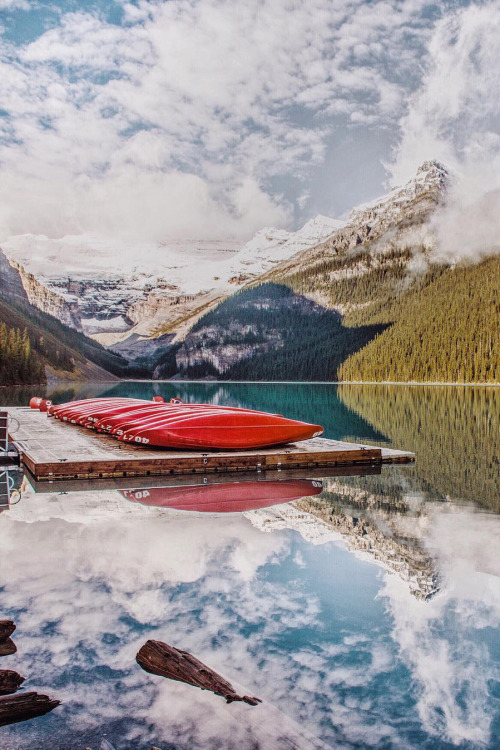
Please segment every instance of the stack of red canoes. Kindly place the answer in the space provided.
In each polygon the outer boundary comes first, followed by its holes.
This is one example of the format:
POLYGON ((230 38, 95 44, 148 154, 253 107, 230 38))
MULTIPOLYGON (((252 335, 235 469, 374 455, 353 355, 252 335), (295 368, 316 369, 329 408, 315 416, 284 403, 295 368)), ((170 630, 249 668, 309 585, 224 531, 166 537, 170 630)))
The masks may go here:
POLYGON ((288 419, 280 415, 227 406, 204 404, 185 404, 174 398, 170 403, 129 398, 97 398, 71 402, 55 406, 44 400, 32 399, 30 406, 44 410, 51 416, 67 422, 110 434, 122 442, 133 443, 170 448, 207 450, 220 449, 239 450, 267 447, 308 439, 322 434, 323 430, 321 426, 288 419))

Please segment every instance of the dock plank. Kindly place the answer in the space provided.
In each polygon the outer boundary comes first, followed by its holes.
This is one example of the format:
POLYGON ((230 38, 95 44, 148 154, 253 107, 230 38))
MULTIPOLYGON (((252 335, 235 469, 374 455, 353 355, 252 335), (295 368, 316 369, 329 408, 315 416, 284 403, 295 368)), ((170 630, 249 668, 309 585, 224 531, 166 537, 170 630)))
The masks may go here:
POLYGON ((22 407, 8 408, 12 418, 11 439, 21 451, 21 460, 37 480, 107 478, 175 474, 175 475, 322 467, 346 465, 373 465, 390 462, 409 462, 414 460, 414 453, 321 438, 316 438, 273 448, 244 451, 216 451, 210 452, 171 450, 119 442, 108 435, 96 433, 83 427, 63 423, 35 410, 22 407))

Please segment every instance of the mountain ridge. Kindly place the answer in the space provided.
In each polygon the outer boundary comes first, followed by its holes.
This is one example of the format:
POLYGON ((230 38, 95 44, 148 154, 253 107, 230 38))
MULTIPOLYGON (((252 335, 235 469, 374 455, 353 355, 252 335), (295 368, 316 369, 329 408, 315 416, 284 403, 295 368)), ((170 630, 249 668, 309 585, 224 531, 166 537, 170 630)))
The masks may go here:
POLYGON ((3 244, 4 251, 18 270, 31 302, 45 312, 57 313, 67 324, 92 336, 107 346, 118 345, 117 350, 129 351, 130 356, 153 350, 155 345, 144 341, 165 333, 173 333, 181 339, 187 326, 196 321, 200 309, 213 306, 237 289, 269 270, 286 258, 328 237, 343 225, 341 221, 318 215, 295 232, 272 228, 261 229, 244 246, 232 241, 172 240, 138 249, 98 239, 70 237, 56 240, 28 235, 15 236, 3 244), (117 257, 122 271, 117 272, 117 257), (174 330, 177 322, 181 324, 179 331, 174 330), (127 338, 132 340, 127 348, 127 338))
MULTIPOLYGON (((418 382, 433 382, 451 378, 457 382, 500 382, 499 365, 493 350, 500 314, 495 307, 495 278, 500 284, 500 267, 497 260, 439 262, 433 223, 438 212, 446 203, 453 178, 445 166, 434 160, 421 164, 414 178, 377 199, 354 208, 345 222, 317 215, 296 232, 270 228, 261 229, 242 248, 199 242, 191 243, 193 258, 171 269, 152 284, 147 272, 137 268, 127 282, 106 276, 91 283, 88 279, 67 277, 64 291, 78 327, 78 314, 86 321, 82 328, 94 326, 94 337, 157 378, 283 379, 418 382), (468 304, 467 325, 457 340, 450 324, 468 304), (174 282, 196 262, 201 270, 182 289, 174 282), (488 291, 484 298, 473 290, 477 287, 488 291), (96 294, 101 294, 100 308, 95 306, 96 294), (451 297, 451 305, 443 304, 443 296, 451 297)), ((58 305, 55 278, 45 294, 43 283, 11 257, 10 264, 18 269, 25 293, 31 292, 44 305, 58 305)), ((174 253, 180 258, 180 243, 174 253)))
POLYGON ((3 385, 9 385, 42 383, 48 381, 93 379, 103 381, 118 380, 120 375, 129 374, 127 362, 122 358, 106 350, 96 342, 88 339, 81 333, 69 327, 56 317, 41 311, 31 304, 18 271, 0 250, 0 377, 3 385))
POLYGON ((451 178, 447 169, 437 161, 423 163, 412 180, 375 201, 353 210, 347 223, 322 243, 289 258, 197 321, 176 354, 179 374, 235 379, 386 381, 404 382, 413 381, 500 382, 500 365, 492 343, 500 338, 498 327, 500 310, 495 309, 494 282, 500 283, 500 265, 496 258, 475 264, 469 262, 439 263, 435 260, 432 221, 437 209, 445 205, 451 178), (294 299, 286 295, 289 310, 295 310, 295 317, 281 315, 273 301, 278 288, 288 289, 294 299), (310 339, 303 339, 299 331, 311 313, 316 316, 310 339), (459 310, 467 310, 467 325, 457 340, 459 310), (296 328, 295 342, 283 325, 296 328), (452 300, 450 305, 443 304, 443 289, 452 300), (258 311, 271 310, 266 321, 258 311), (254 335, 253 347, 242 345, 254 335), (485 289, 485 295, 473 294, 473 289, 485 289), (325 316, 326 312, 338 314, 339 318, 325 316), (252 299, 251 289, 257 290, 252 299))

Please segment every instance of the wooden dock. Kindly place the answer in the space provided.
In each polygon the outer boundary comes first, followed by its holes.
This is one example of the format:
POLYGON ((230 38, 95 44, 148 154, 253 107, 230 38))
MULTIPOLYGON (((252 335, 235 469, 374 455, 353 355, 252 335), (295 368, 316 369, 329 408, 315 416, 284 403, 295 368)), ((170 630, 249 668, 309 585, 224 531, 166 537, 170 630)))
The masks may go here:
POLYGON ((24 407, 8 408, 11 419, 10 438, 20 452, 22 462, 38 482, 60 479, 84 479, 114 477, 135 477, 155 475, 172 475, 259 471, 363 465, 375 466, 384 463, 407 463, 415 460, 413 453, 372 446, 318 438, 273 448, 245 451, 225 451, 209 452, 172 450, 122 443, 107 435, 99 434, 85 428, 66 424, 49 417, 44 413, 24 407))

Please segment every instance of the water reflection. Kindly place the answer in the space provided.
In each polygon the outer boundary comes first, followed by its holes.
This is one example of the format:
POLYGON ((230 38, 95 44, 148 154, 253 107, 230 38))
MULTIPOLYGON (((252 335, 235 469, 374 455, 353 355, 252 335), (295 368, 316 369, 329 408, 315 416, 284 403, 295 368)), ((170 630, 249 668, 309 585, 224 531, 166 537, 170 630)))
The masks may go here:
MULTIPOLYGON (((407 386, 355 386, 327 384, 236 384, 235 383, 129 382, 95 384, 89 383, 49 388, 44 393, 57 403, 75 398, 106 395, 150 398, 154 395, 177 396, 188 402, 202 402, 233 405, 285 414, 290 417, 324 425, 326 438, 365 441, 413 451, 417 454, 417 466, 409 472, 409 481, 414 481, 421 491, 433 493, 443 499, 449 496, 500 511, 500 388, 491 387, 407 386)), ((0 404, 26 405, 32 395, 39 395, 40 387, 0 389, 0 404)))
POLYGON ((204 483, 195 485, 137 488, 120 490, 120 494, 128 501, 138 503, 142 505, 205 513, 226 513, 243 512, 290 502, 308 495, 319 495, 323 488, 322 483, 314 480, 297 479, 297 480, 229 482, 224 484, 216 483, 212 484, 204 483))
MULTIPOLYGON (((54 714, 21 726, 1 730, 2 750, 97 748, 105 735, 118 750, 156 746, 181 750, 223 748, 297 748, 320 747, 446 750, 492 750, 500 745, 500 621, 499 516, 480 508, 498 509, 499 389, 285 385, 122 383, 87 387, 86 395, 178 395, 185 400, 222 402, 280 412, 325 424, 327 436, 388 444, 417 452, 416 466, 385 466, 376 474, 285 476, 263 476, 259 480, 322 482, 321 492, 298 500, 239 513, 188 512, 126 500, 118 490, 149 491, 162 485, 138 480, 90 482, 44 484, 39 495, 25 481, 20 502, 0 513, 0 612, 18 622, 16 669, 37 676, 36 687, 65 701, 54 714), (262 707, 226 706, 214 696, 148 676, 135 666, 135 653, 151 637, 193 652, 241 690, 265 698, 262 707)), ((251 477, 239 476, 234 496, 245 502, 244 482, 251 477)), ((183 489, 197 483, 187 477, 175 480, 183 489)), ((54 398, 61 401, 72 397, 67 391, 54 398)))
POLYGON ((468 500, 500 512, 500 389, 493 387, 463 387, 457 388, 438 386, 433 387, 417 386, 408 387, 380 386, 340 386, 338 393, 344 404, 373 425, 374 429, 382 430, 394 445, 416 452, 418 460, 417 474, 423 487, 430 488, 444 496, 468 500))
POLYGON ((380 476, 324 477, 320 494, 294 502, 237 514, 194 514, 127 501, 115 490, 37 494, 25 483, 21 502, 0 515, 2 570, 1 609, 16 619, 22 651, 17 656, 20 672, 37 675, 37 687, 64 700, 58 714, 4 730, 7 750, 75 746, 98 747, 104 735, 119 749, 167 744, 172 748, 325 747, 450 748, 461 744, 469 748, 497 747, 498 727, 494 723, 499 678, 500 574, 498 554, 499 517, 415 493, 406 482, 408 467, 384 467, 380 476), (134 666, 135 653, 148 637, 161 640, 196 654, 244 693, 255 691, 265 702, 255 709, 226 704, 183 685, 153 679, 134 666), (440 593, 426 602, 415 598, 408 583, 381 558, 353 555, 339 542, 350 535, 323 517, 325 509, 370 522, 380 533, 367 532, 390 558, 390 544, 419 550, 439 575, 440 593))

